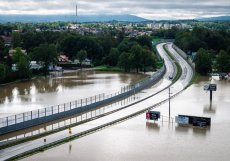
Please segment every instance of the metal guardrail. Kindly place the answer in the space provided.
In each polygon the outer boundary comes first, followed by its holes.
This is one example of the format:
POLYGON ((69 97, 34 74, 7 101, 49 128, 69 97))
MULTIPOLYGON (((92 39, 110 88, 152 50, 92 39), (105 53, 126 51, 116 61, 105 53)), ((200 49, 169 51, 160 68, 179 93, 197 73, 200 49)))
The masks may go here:
POLYGON ((175 51, 177 51, 178 54, 184 58, 193 69, 194 70, 195 68, 195 64, 187 54, 182 50, 174 44, 173 47, 175 51))
POLYGON ((41 109, 31 111, 22 113, 15 115, 2 118, 0 118, 0 134, 8 133, 10 132, 19 130, 34 126, 48 122, 52 121, 79 113, 85 112, 101 106, 105 105, 123 98, 125 98, 142 90, 152 85, 158 81, 162 78, 166 70, 164 65, 162 68, 155 73, 143 80, 133 85, 126 86, 121 88, 121 90, 115 93, 109 95, 101 94, 87 98, 74 101, 62 104, 41 109))

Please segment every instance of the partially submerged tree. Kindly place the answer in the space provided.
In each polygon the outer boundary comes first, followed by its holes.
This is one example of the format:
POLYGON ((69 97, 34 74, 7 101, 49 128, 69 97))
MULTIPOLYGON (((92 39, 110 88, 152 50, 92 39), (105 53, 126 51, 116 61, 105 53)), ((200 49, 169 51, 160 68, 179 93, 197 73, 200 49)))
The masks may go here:
POLYGON ((209 54, 205 49, 201 48, 202 49, 199 49, 197 54, 195 58, 195 68, 197 72, 203 75, 205 75, 212 71, 212 61, 209 55, 209 54))
POLYGON ((81 69, 82 67, 82 63, 87 57, 87 51, 85 50, 81 50, 77 53, 77 57, 80 63, 81 69))
POLYGON ((223 50, 221 50, 218 55, 217 58, 216 62, 217 70, 220 72, 230 72, 230 55, 226 54, 228 53, 223 50))
POLYGON ((23 78, 27 79, 31 78, 31 75, 32 73, 30 69, 30 60, 29 56, 22 52, 21 48, 16 48, 16 50, 13 54, 13 61, 16 65, 17 70, 16 71, 17 74, 19 78, 25 79, 23 78))
POLYGON ((4 64, 0 64, 0 82, 4 80, 6 77, 6 68, 4 64))
POLYGON ((37 47, 35 48, 34 49, 32 53, 32 59, 34 60, 42 63, 44 70, 44 74, 47 75, 48 73, 49 64, 50 65, 52 65, 56 63, 57 61, 57 51, 55 45, 51 44, 42 44, 37 47))

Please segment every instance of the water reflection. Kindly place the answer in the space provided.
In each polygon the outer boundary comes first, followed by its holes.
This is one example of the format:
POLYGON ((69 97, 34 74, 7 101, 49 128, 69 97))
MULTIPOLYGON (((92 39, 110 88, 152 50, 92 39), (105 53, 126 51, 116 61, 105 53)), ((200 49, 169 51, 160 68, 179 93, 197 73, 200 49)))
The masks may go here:
MULTIPOLYGON (((168 123, 164 123, 158 122, 160 129, 160 133, 156 132, 156 124, 146 122, 145 115, 141 115, 130 120, 106 129, 99 133, 95 133, 84 138, 72 141, 72 146, 73 146, 71 156, 66 151, 69 143, 59 146, 42 153, 30 157, 24 160, 30 161, 31 160, 41 161, 49 159, 54 161, 61 160, 95 160, 99 161, 116 160, 118 155, 120 160, 130 160, 134 161, 145 160, 152 160, 149 158, 157 158, 156 160, 166 161, 171 160, 180 161, 187 160, 191 161, 195 160, 222 161, 228 161, 230 157, 229 148, 230 136, 229 124, 230 126, 230 119, 229 115, 230 111, 229 105, 230 101, 230 81, 220 80, 222 81, 216 81, 218 88, 213 97, 213 103, 210 110, 209 97, 209 93, 205 94, 203 90, 203 84, 208 81, 208 77, 201 77, 198 84, 193 85, 176 97, 173 101, 172 115, 185 114, 199 116, 210 117, 209 113, 204 112, 204 107, 209 111, 216 111, 215 116, 211 115, 212 119, 211 129, 205 128, 198 128, 179 126, 173 122, 173 133, 172 128, 168 129, 168 123), (158 135, 149 135, 150 132, 160 134, 158 135), (105 136, 109 136, 109 139, 105 139, 105 136), (122 148, 126 144, 128 148, 122 148), (100 144, 100 148, 98 148, 98 144, 100 144)), ((168 105, 162 105, 159 109, 163 115, 168 114, 168 105)))
POLYGON ((203 128, 195 127, 193 129, 193 133, 196 137, 196 135, 202 136, 206 136, 207 132, 210 131, 210 127, 203 128))
POLYGON ((210 132, 210 128, 209 126, 207 127, 196 127, 189 125, 177 125, 175 128, 175 132, 178 133, 182 133, 189 134, 190 129, 192 129, 193 133, 194 136, 199 135, 204 136, 206 135, 209 130, 210 132))
POLYGON ((175 127, 175 131, 179 133, 188 133, 189 131, 189 127, 187 126, 179 126, 179 125, 175 127))
POLYGON ((158 123, 152 122, 147 121, 146 124, 147 131, 148 129, 150 131, 151 130, 159 132, 160 130, 160 125, 159 127, 158 123))
POLYGON ((71 141, 69 144, 69 154, 71 154, 72 146, 71 141))
POLYGON ((136 93, 136 98, 133 96, 127 97, 126 99, 116 102, 91 110, 84 113, 79 113, 69 117, 60 119, 29 128, 10 133, 2 135, 0 135, 0 144, 9 141, 11 141, 19 139, 23 139, 28 137, 35 136, 47 133, 48 132, 57 131, 57 129, 61 130, 66 129, 69 136, 71 136, 72 135, 74 126, 76 126, 85 121, 88 119, 102 115, 110 114, 115 111, 121 109, 130 104, 131 104, 140 98, 141 98, 140 93, 136 93), (73 127, 68 127, 71 125, 73 127))
POLYGON ((216 112, 216 105, 213 105, 211 101, 209 105, 205 105, 204 108, 203 112, 204 110, 204 113, 215 114, 216 112))
MULTIPOLYGON (((101 89, 106 90, 110 89, 113 84, 113 88, 119 90, 120 87, 136 82, 144 78, 146 76, 142 74, 126 74, 122 73, 102 72, 98 72, 93 70, 89 70, 83 71, 82 70, 70 73, 64 73, 63 75, 55 77, 51 76, 47 77, 42 77, 34 79, 30 81, 25 81, 9 84, 4 86, 0 86, 0 104, 5 104, 13 102, 14 103, 28 102, 32 102, 41 101, 42 99, 36 96, 46 94, 52 94, 51 97, 56 97, 58 93, 62 93, 76 90, 75 93, 81 89, 88 90, 92 87, 99 90, 101 89)), ((102 92, 98 91, 97 94, 102 92)), ((80 96, 83 97, 89 97, 87 96, 80 96)), ((67 102, 64 99, 63 102, 67 102)), ((90 96, 93 94, 89 95, 90 96)))

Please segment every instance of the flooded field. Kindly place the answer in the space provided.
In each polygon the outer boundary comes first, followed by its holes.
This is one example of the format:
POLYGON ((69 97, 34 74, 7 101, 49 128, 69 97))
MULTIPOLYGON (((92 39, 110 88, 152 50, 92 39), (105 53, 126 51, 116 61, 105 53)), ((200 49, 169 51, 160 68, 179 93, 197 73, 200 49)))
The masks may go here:
POLYGON ((68 73, 64 73, 63 75, 54 77, 43 77, 34 79, 30 81, 25 81, 2 86, 0 86, 0 117, 2 117, 36 109, 43 108, 48 106, 60 104, 79 99, 90 97, 99 94, 106 93, 113 93, 119 91, 121 87, 125 86, 138 81, 146 77, 142 74, 128 74, 109 72, 99 72, 91 70, 85 71, 79 71, 68 73))
MULTIPOLYGON (((171 116, 173 117, 179 114, 211 117, 212 121, 211 127, 205 129, 189 127, 183 127, 179 126, 174 122, 169 123, 167 119, 161 120, 157 122, 146 121, 144 114, 124 122, 89 135, 64 144, 41 153, 36 154, 28 158, 22 159, 27 161, 32 160, 41 161, 45 160, 56 161, 68 160, 95 161, 141 161, 147 161, 151 160, 166 161, 172 160, 181 161, 195 161, 193 160, 202 161, 206 160, 211 161, 228 161, 230 157, 229 151, 230 145, 230 128, 229 130, 230 122, 230 81, 226 81, 212 80, 212 83, 217 83, 217 91, 213 93, 213 100, 210 104, 209 97, 209 93, 203 91, 203 85, 208 81, 208 77, 202 77, 197 84, 193 85, 177 97, 171 101, 171 116)), ((161 111, 161 115, 168 116, 168 105, 167 103, 153 110, 157 111, 161 111)))

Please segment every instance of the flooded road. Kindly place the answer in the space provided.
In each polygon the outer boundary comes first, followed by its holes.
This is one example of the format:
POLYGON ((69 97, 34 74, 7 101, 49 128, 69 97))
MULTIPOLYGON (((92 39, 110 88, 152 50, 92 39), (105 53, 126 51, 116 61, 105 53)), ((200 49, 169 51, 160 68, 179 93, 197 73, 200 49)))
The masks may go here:
MULTIPOLYGON (((201 77, 198 84, 194 84, 177 97, 171 100, 171 114, 173 117, 179 114, 192 115, 210 117, 212 118, 212 126, 208 129, 203 129, 187 127, 181 127, 174 123, 168 123, 166 119, 162 122, 161 120, 155 123, 151 121, 147 122, 144 114, 124 122, 95 133, 67 143, 46 151, 24 159, 25 160, 32 160, 41 161, 45 160, 56 161, 62 160, 101 161, 121 161, 125 160, 136 161, 142 161, 157 160, 162 161, 175 160, 180 161, 189 160, 193 161, 195 160, 202 161, 206 160, 213 161, 219 160, 224 161, 228 161, 230 157, 229 151, 230 145, 230 132, 229 128, 230 122, 230 105, 230 81, 221 81, 213 80, 213 83, 217 83, 217 91, 213 93, 213 101, 210 105, 209 98, 209 93, 203 92, 203 86, 209 79, 205 77, 201 77)), ((168 114, 168 105, 167 103, 153 110, 160 111, 162 115, 167 116, 168 114)))
POLYGON ((90 70, 85 71, 78 71, 69 73, 65 73, 61 76, 44 78, 44 77, 34 79, 30 81, 27 81, 9 84, 10 85, 0 86, 0 117, 3 117, 36 109, 42 108, 53 105, 64 103, 75 100, 89 97, 97 94, 106 93, 113 93, 119 91, 121 87, 125 86, 138 81, 146 77, 145 75, 141 74, 128 74, 109 72, 101 72, 90 70))

